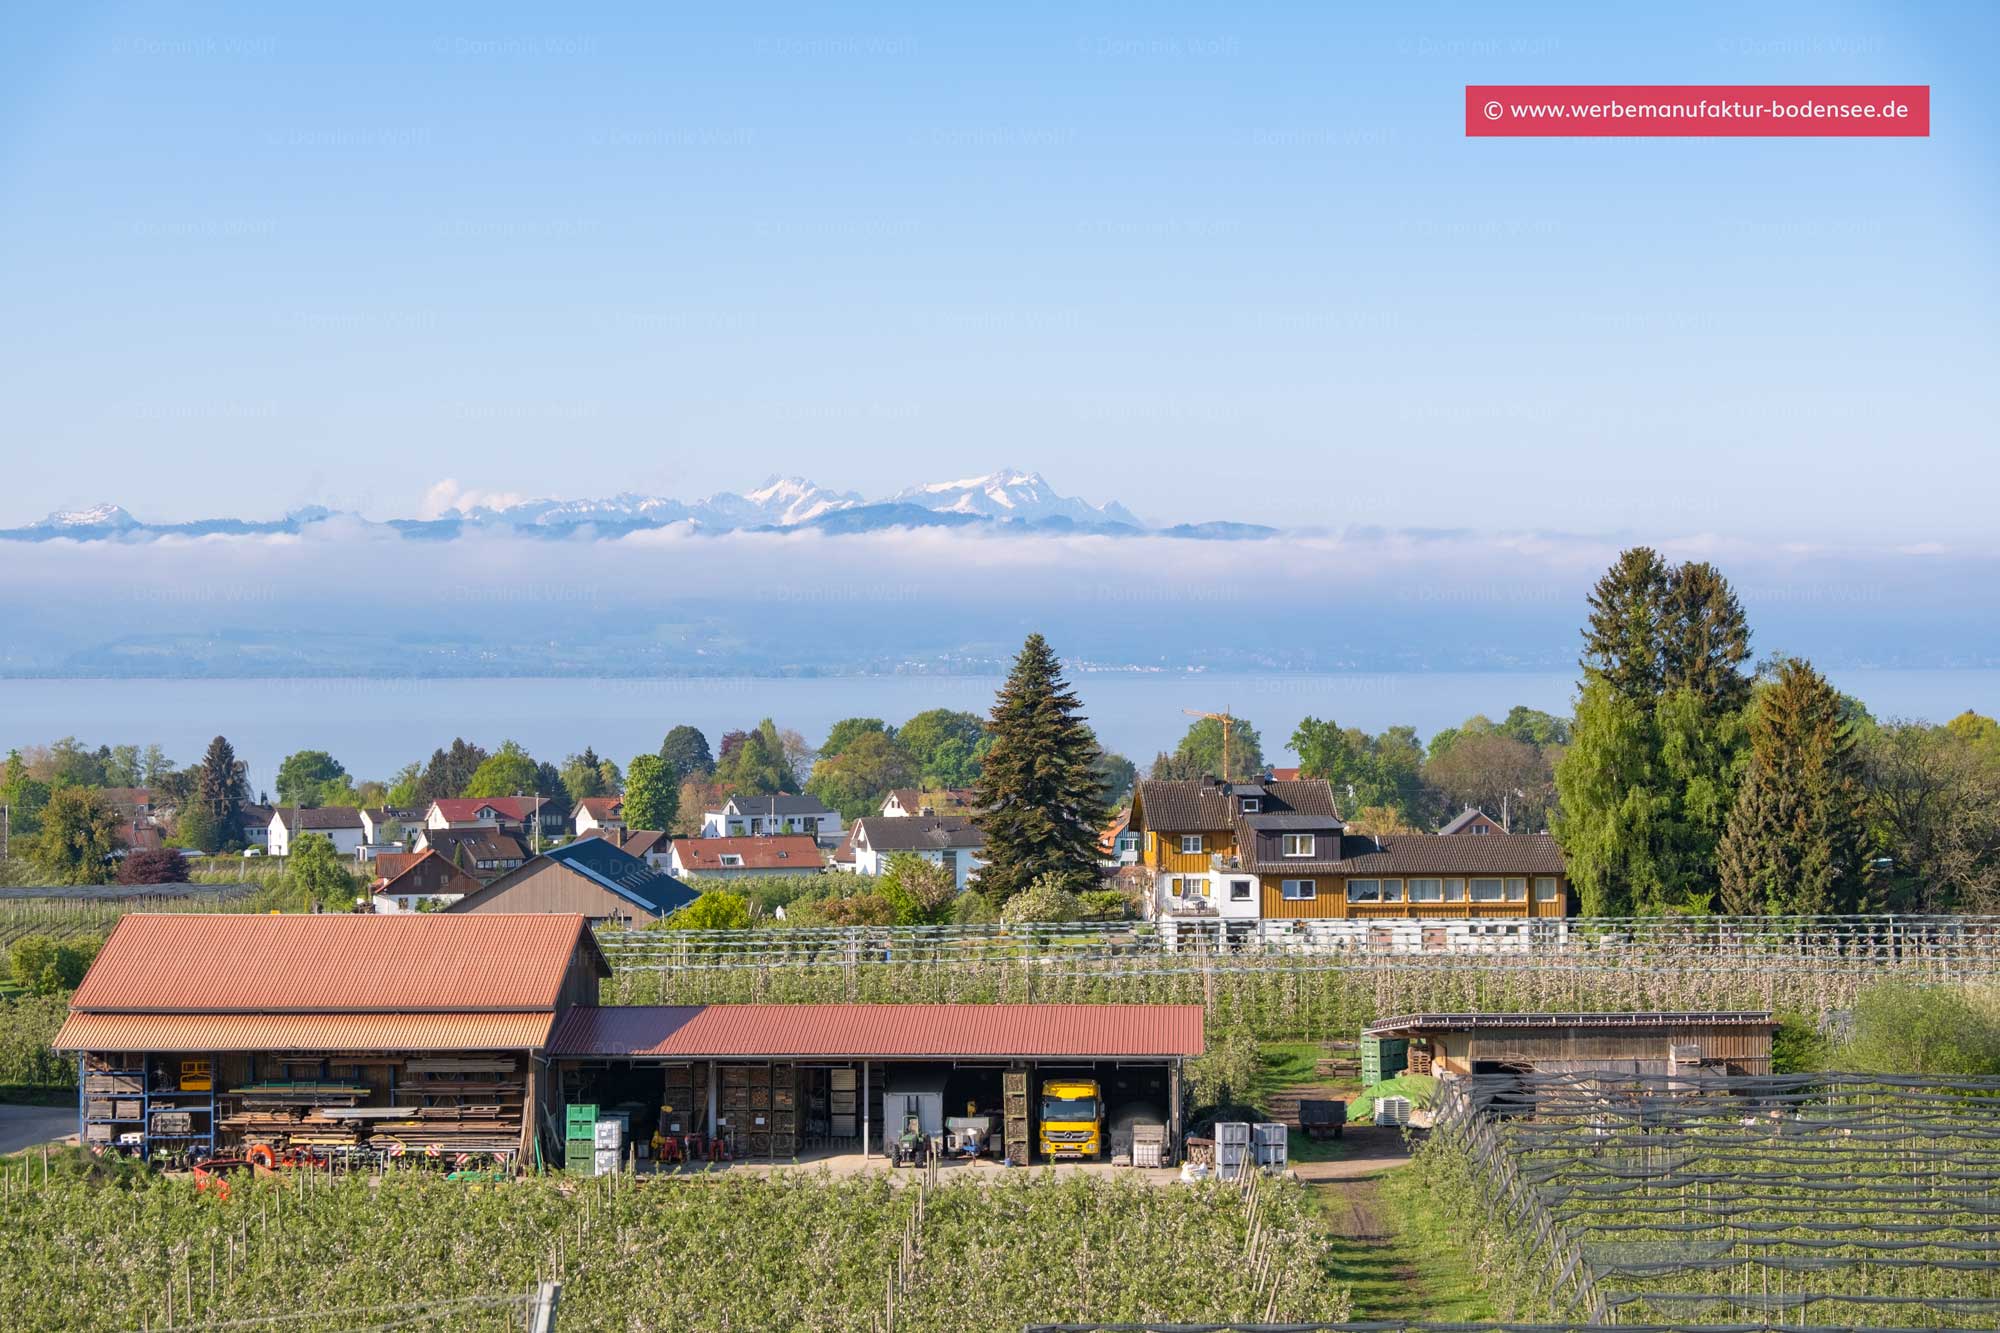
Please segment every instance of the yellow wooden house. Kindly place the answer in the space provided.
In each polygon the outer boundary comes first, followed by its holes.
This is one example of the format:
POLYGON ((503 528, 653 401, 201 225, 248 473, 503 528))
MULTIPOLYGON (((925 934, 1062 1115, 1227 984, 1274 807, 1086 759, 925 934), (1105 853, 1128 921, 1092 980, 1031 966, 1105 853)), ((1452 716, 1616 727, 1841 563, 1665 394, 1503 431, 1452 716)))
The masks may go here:
POLYGON ((1140 864, 1151 873, 1148 915, 1157 918, 1216 919, 1221 921, 1432 918, 1450 920, 1561 918, 1570 912, 1569 885, 1560 848, 1546 835, 1486 834, 1482 836, 1397 835, 1378 838, 1350 833, 1337 813, 1329 783, 1319 779, 1230 784, 1205 779, 1144 781, 1135 792, 1129 828, 1140 836, 1140 864))

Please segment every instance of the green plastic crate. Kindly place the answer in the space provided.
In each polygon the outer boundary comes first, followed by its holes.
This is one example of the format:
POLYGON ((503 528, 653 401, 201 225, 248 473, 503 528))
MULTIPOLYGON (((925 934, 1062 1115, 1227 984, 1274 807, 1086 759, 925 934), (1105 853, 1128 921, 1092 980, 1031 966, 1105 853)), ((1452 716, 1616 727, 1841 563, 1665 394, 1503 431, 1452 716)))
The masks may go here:
POLYGON ((599 1107, 595 1104, 569 1104, 566 1108, 566 1124, 572 1137, 576 1137, 579 1129, 588 1132, 594 1132, 594 1127, 599 1115, 599 1107))

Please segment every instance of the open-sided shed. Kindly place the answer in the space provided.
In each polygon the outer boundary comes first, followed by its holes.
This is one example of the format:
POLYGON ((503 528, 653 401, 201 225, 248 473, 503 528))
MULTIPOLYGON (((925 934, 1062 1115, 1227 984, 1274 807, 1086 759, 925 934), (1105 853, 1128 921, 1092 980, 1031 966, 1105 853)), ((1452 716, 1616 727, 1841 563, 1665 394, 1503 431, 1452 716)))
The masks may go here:
POLYGON ((1045 1075, 1095 1078, 1102 1086, 1110 1119, 1127 1107, 1148 1108, 1180 1140, 1182 1063, 1203 1052, 1203 1009, 1189 1005, 917 1004, 722 1004, 578 1008, 563 1017, 549 1048, 565 1099, 631 1108, 634 1138, 643 1140, 656 1126, 670 1134, 724 1139, 738 1155, 783 1158, 818 1149, 872 1153, 891 1140, 905 1113, 932 1119, 929 1097, 939 1097, 944 1116, 989 1116, 998 1131, 1008 1114, 1007 1074, 1026 1075, 1031 1088, 1045 1075), (918 1104, 900 1107, 885 1090, 911 1088, 918 1104))
POLYGON ((83 1141, 177 1163, 256 1143, 323 1156, 418 1153, 533 1162, 535 1106, 550 1094, 539 1065, 558 1015, 572 1006, 594 1004, 608 968, 583 917, 549 915, 374 915, 132 914, 121 919, 71 1000, 69 1016, 52 1045, 79 1058, 79 1126, 83 1141))

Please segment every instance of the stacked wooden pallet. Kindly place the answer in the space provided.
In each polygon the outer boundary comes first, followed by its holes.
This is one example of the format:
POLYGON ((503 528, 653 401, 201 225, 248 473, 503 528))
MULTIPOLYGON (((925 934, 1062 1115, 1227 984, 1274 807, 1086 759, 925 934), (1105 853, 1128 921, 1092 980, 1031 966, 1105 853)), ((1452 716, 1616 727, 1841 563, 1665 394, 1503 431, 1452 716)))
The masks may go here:
POLYGON ((1030 1159, 1029 1076, 1027 1070, 1008 1070, 1003 1073, 1004 1137, 1006 1159, 1019 1167, 1028 1165, 1030 1159))
POLYGON ((720 1066, 718 1100, 718 1119, 736 1154, 750 1157, 793 1156, 797 1151, 798 1070, 792 1063, 720 1066))
POLYGON ((661 1121, 668 1134, 707 1133, 708 1066, 704 1064, 668 1066, 664 1071, 664 1085, 661 1121))

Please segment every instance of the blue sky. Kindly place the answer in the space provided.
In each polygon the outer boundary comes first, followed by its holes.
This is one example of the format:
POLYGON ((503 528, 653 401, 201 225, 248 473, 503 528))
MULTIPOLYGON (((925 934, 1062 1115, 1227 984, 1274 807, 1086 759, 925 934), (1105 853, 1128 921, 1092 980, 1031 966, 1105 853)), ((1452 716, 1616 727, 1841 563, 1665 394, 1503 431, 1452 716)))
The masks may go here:
POLYGON ((1150 518, 1727 536, 1753 540, 1980 541, 1991 528, 1997 406, 1994 5, 1680 4, 1643 11, 1597 4, 1330 6, 679 7, 325 6, 28 6, 11 13, 0 73, 0 438, 12 463, 0 525, 105 498, 150 518, 272 514, 310 502, 401 516, 441 477, 502 493, 699 495, 787 472, 871 493, 1016 464, 1093 501, 1116 497, 1150 518), (1466 140, 1465 82, 1931 83, 1929 140, 1466 140))

